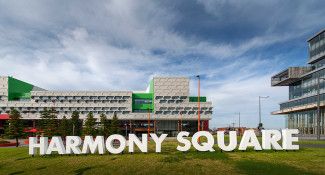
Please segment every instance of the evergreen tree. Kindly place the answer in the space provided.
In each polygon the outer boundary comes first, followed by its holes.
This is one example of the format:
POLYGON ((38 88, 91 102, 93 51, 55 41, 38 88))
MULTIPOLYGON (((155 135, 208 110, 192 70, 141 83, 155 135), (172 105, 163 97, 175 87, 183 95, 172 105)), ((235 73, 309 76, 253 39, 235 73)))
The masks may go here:
POLYGON ((54 135, 58 134, 57 125, 57 113, 53 107, 51 110, 47 110, 47 108, 43 108, 45 109, 41 112, 42 125, 42 129, 45 136, 50 137, 54 136, 54 135))
POLYGON ((60 122, 59 131, 60 134, 64 139, 67 135, 68 137, 71 133, 70 121, 65 117, 67 116, 63 116, 63 117, 60 122))
POLYGON ((84 131, 84 135, 90 135, 95 136, 96 134, 96 119, 94 117, 92 112, 89 112, 87 115, 87 117, 85 123, 84 131))
POLYGON ((72 134, 75 136, 81 136, 82 124, 82 120, 79 119, 79 112, 77 111, 73 111, 72 115, 70 121, 71 119, 71 126, 72 134))
POLYGON ((105 138, 109 136, 110 134, 110 123, 105 114, 101 114, 100 117, 100 123, 99 134, 105 137, 105 138))
POLYGON ((13 108, 11 108, 9 115, 9 117, 8 136, 13 137, 16 139, 16 147, 20 146, 19 145, 18 140, 23 134, 23 125, 21 117, 20 112, 13 108))
POLYGON ((117 116, 115 112, 114 114, 110 124, 110 133, 113 134, 119 134, 120 132, 118 117, 117 116))
POLYGON ((49 129, 50 136, 60 135, 58 134, 60 134, 58 130, 58 125, 57 110, 56 112, 55 108, 51 108, 49 117, 50 117, 50 121, 49 125, 50 131, 49 129))
POLYGON ((47 108, 44 108, 42 112, 41 113, 41 119, 40 124, 41 122, 41 127, 40 127, 43 132, 43 133, 46 137, 48 133, 47 134, 47 130, 49 122, 49 118, 50 118, 49 116, 50 114, 47 108))

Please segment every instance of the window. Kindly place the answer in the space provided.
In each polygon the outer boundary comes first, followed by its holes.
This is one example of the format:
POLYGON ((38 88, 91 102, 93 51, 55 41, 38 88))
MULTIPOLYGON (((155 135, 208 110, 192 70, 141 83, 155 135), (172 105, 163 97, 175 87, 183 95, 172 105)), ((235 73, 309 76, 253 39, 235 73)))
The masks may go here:
POLYGON ((135 99, 134 102, 136 104, 151 104, 152 102, 152 100, 150 99, 135 99))

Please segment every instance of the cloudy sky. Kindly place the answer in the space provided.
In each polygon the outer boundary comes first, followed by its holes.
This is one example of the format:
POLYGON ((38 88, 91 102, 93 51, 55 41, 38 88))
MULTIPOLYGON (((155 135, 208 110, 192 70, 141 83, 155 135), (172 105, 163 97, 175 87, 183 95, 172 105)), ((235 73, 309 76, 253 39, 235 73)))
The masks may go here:
POLYGON ((293 2, 277 0, 268 1, 254 0, 249 1, 221 0, 171 0, 153 1, 139 0, 85 1, 40 1, 11 1, 0 0, 0 75, 10 75, 50 90, 145 90, 150 79, 154 76, 184 76, 192 78, 191 95, 196 95, 196 82, 194 75, 200 74, 202 78, 202 94, 213 102, 214 108, 212 127, 227 126, 233 122, 238 126, 237 112, 241 112, 241 124, 254 128, 258 122, 258 95, 271 97, 262 101, 262 115, 266 128, 284 128, 286 119, 282 116, 271 116, 270 112, 279 109, 278 103, 288 99, 288 87, 270 87, 270 76, 289 66, 305 65, 307 58, 307 38, 325 27, 325 1, 299 0, 293 2))

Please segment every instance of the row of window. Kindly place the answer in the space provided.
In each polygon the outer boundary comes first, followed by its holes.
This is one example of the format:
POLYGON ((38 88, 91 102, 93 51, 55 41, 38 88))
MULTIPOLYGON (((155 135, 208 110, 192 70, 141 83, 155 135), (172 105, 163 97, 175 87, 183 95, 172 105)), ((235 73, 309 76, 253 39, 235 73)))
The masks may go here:
POLYGON ((36 103, 123 103, 127 102, 127 100, 35 100, 36 103))
MULTIPOLYGON (((294 84, 289 87, 289 99, 292 99, 300 97, 305 96, 313 95, 317 93, 318 83, 318 77, 325 77, 325 69, 319 71, 314 73, 308 77, 307 77, 300 81, 294 84)), ((320 89, 321 91, 325 91, 325 81, 321 79, 320 82, 320 89)))
POLYGON ((137 104, 151 104, 152 102, 152 100, 150 99, 134 99, 134 103, 137 104))
MULTIPOLYGON (((189 110, 198 110, 198 107, 183 107, 185 108, 181 107, 161 107, 158 109, 163 111, 166 110, 176 110, 174 109, 178 110, 182 110, 183 109, 188 111, 189 110)), ((200 107, 201 112, 203 110, 212 110, 212 107, 207 108, 209 107, 200 107)))
POLYGON ((325 53, 325 44, 324 44, 320 46, 314 50, 310 50, 309 55, 311 59, 315 59, 313 58, 318 57, 321 55, 324 55, 325 53))
MULTIPOLYGON (((291 129, 299 129, 299 133, 302 134, 315 134, 316 132, 317 127, 316 110, 310 110, 312 111, 296 112, 298 113, 289 114, 287 121, 287 127, 291 129)), ((321 113, 321 128, 322 126, 321 134, 324 134, 325 129, 324 126, 324 111, 322 108, 321 113)))
MULTIPOLYGON (((310 96, 312 97, 308 97, 301 99, 292 101, 280 104, 280 110, 286 109, 289 108, 302 106, 306 105, 315 104, 317 101, 317 96, 310 96)), ((320 100, 321 102, 325 101, 325 94, 321 94, 320 96, 320 100)))
POLYGON ((174 103, 178 104, 179 103, 183 103, 183 100, 161 100, 158 102, 162 104, 165 103, 174 103))
POLYGON ((314 59, 311 57, 317 56, 319 54, 324 54, 325 52, 325 32, 324 32, 320 34, 314 38, 309 42, 309 54, 311 59, 314 59))
MULTIPOLYGON (((55 109, 58 111, 74 111, 85 110, 90 111, 94 110, 103 111, 113 111, 118 110, 120 111, 128 109, 125 107, 56 107, 55 109)), ((42 107, 18 107, 17 110, 22 111, 42 111, 46 108, 42 107)), ((8 107, 2 107, 0 109, 4 111, 8 110, 9 112, 10 108, 8 107)), ((50 109, 49 107, 48 109, 50 109)))
POLYGON ((130 96, 34 96, 30 97, 33 99, 48 100, 109 100, 113 99, 118 100, 123 99, 125 100, 131 98, 130 96))
POLYGON ((156 96, 156 98, 154 99, 159 100, 167 100, 171 99, 176 100, 180 99, 183 100, 187 98, 187 96, 156 96))
MULTIPOLYGON (((99 110, 85 111, 81 110, 80 112, 79 110, 80 114, 89 114, 87 113, 92 112, 94 114, 115 114, 113 113, 120 114, 128 114, 131 112, 129 111, 103 111, 99 110)), ((22 110, 24 111, 17 110, 24 114, 30 113, 32 114, 36 114, 36 113, 40 114, 42 112, 40 111, 26 111, 22 110)), ((72 111, 66 111, 56 110, 60 113, 58 114, 72 114, 72 111)), ((8 113, 11 111, 7 110, 0 110, 0 113, 8 113)))
POLYGON ((324 44, 325 40, 324 41, 325 37, 325 32, 324 32, 320 34, 315 37, 310 41, 309 42, 309 49, 312 50, 313 50, 323 44, 324 44))
MULTIPOLYGON (((156 111, 155 114, 162 114, 167 115, 169 114, 174 115, 178 115, 183 114, 181 115, 185 114, 183 115, 187 114, 189 115, 198 114, 198 111, 156 111)), ((200 111, 200 114, 212 114, 212 111, 200 111)))

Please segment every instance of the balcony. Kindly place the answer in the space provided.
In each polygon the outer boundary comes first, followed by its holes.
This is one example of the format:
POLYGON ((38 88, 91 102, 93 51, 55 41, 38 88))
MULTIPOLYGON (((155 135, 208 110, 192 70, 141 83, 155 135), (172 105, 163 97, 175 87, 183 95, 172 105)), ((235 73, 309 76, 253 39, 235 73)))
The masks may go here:
POLYGON ((271 86, 287 86, 301 79, 301 76, 313 70, 313 68, 311 67, 289 67, 289 68, 273 76, 272 75, 271 82, 271 86))

